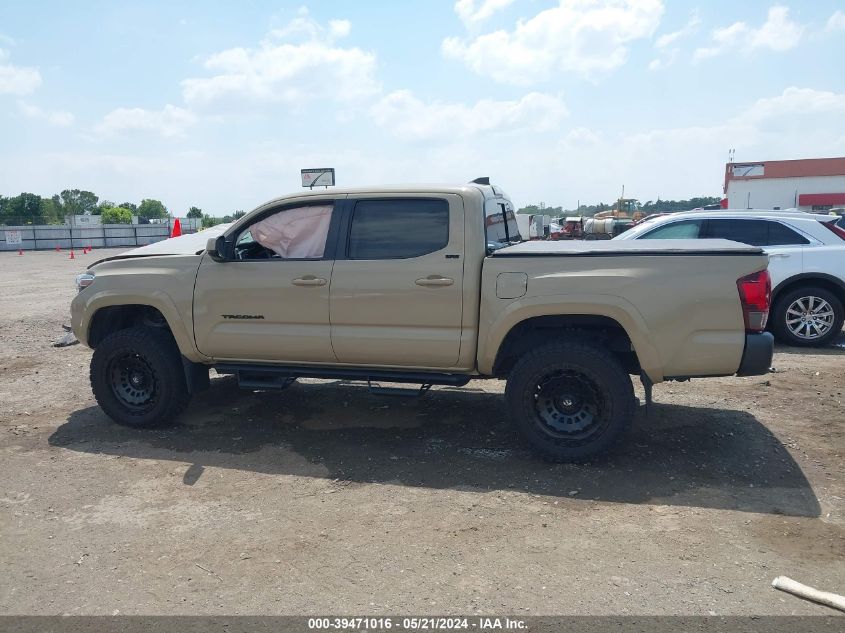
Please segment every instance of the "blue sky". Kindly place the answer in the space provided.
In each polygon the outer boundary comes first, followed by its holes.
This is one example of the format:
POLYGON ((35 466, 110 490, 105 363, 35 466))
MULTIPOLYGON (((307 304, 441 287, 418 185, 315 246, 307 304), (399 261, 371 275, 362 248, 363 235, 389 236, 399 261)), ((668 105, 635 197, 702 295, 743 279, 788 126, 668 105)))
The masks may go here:
POLYGON ((335 166, 339 186, 410 182, 463 182, 485 174, 504 187, 519 206, 542 201, 552 205, 613 200, 625 184, 626 195, 646 200, 720 194, 727 151, 735 147, 737 161, 845 156, 845 0, 802 2, 626 0, 460 0, 323 2, 48 2, 5 0, 0 4, 0 194, 12 195, 26 190, 46 196, 66 188, 85 188, 116 202, 158 197, 178 216, 194 204, 218 216, 300 188, 300 168, 335 166))

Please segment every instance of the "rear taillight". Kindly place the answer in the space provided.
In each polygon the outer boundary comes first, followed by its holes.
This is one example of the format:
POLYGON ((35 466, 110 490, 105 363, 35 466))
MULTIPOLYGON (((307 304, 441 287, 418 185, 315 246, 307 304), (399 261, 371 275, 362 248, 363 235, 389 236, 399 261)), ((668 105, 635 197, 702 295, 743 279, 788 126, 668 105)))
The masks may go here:
POLYGON ((768 270, 764 270, 742 277, 736 281, 742 306, 745 329, 749 332, 762 332, 765 328, 767 323, 771 300, 771 280, 768 270))
POLYGON ((823 226, 831 231, 839 237, 840 239, 845 240, 845 230, 837 225, 837 220, 827 222, 820 222, 823 226))

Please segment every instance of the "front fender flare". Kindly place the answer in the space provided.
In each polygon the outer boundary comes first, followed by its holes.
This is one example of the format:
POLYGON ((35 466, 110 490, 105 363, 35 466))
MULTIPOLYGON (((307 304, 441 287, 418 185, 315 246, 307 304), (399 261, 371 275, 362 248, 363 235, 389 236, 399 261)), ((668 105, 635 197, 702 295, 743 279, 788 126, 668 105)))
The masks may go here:
POLYGON ((141 294, 133 294, 112 290, 102 290, 88 295, 83 291, 71 303, 72 328, 76 336, 82 344, 88 345, 91 324, 97 311, 105 307, 132 305, 143 305, 157 309, 166 321, 181 353, 185 358, 193 362, 209 361, 208 357, 200 353, 194 344, 192 328, 186 325, 186 319, 190 320, 192 315, 182 315, 173 299, 163 290, 155 290, 141 294))

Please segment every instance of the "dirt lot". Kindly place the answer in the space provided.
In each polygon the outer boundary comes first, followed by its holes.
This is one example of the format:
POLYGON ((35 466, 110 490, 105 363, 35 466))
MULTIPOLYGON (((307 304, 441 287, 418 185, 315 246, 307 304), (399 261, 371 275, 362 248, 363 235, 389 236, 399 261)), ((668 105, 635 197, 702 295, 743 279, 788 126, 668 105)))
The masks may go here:
POLYGON ((0 254, 0 478, 0 614, 404 614, 408 613, 587 614, 822 614, 831 612, 770 589, 771 578, 784 574, 817 587, 845 593, 845 345, 807 353, 779 348, 769 377, 716 379, 658 385, 650 417, 641 414, 627 442, 602 461, 582 466, 555 466, 536 461, 510 429, 503 413, 502 382, 475 381, 463 389, 436 388, 422 400, 370 395, 361 385, 305 380, 280 393, 241 393, 230 378, 214 378, 212 391, 197 398, 177 428, 144 432, 113 426, 92 400, 86 374, 91 352, 83 347, 51 348, 67 318, 74 273, 109 251, 98 251, 73 261, 59 253, 0 254))

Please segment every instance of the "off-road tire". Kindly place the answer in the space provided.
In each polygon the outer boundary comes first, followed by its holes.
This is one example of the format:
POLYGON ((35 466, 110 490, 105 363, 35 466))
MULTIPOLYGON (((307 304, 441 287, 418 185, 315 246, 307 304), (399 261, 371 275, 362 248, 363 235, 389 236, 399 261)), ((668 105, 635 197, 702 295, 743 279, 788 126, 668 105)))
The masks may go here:
POLYGON ((90 380, 95 399, 106 414, 114 421, 120 424, 138 428, 163 426, 173 421, 187 407, 190 397, 178 348, 170 332, 163 328, 145 327, 134 327, 115 332, 109 335, 98 344, 93 355, 90 370, 90 380))
POLYGON ((505 395, 511 419, 517 429, 539 455, 551 462, 576 462, 589 460, 609 448, 630 427, 636 406, 631 379, 617 358, 610 352, 597 344, 570 339, 559 339, 530 350, 515 364, 508 377, 505 395), (555 395, 557 387, 561 392, 560 398, 555 395))
POLYGON ((842 303, 837 296, 828 290, 817 286, 809 286, 786 292, 777 298, 770 317, 772 319, 771 330, 780 342, 788 345, 802 347, 816 347, 825 345, 836 339, 842 331, 845 310, 842 303), (811 297, 822 300, 832 308, 833 318, 828 330, 822 335, 812 338, 799 336, 792 332, 786 319, 799 318, 796 313, 788 314, 789 308, 804 297, 806 306, 810 306, 806 299, 811 297))

